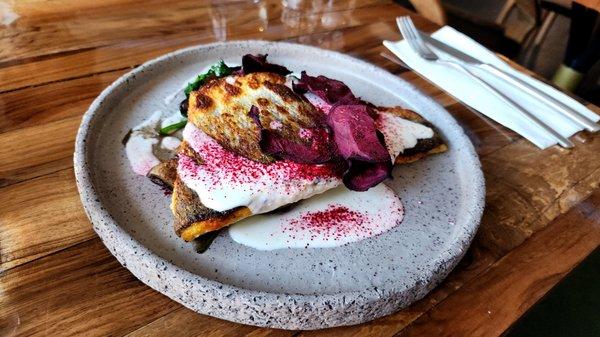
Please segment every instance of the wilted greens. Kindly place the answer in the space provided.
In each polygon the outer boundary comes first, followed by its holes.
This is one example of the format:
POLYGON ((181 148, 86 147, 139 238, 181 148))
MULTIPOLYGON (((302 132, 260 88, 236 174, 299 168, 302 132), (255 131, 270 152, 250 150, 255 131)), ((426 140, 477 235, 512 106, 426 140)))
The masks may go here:
POLYGON ((217 78, 227 76, 233 73, 233 69, 226 65, 222 59, 220 61, 212 65, 208 71, 204 73, 198 75, 195 80, 189 83, 188 84, 185 89, 185 94, 188 98, 191 92, 198 89, 211 78, 217 78))
POLYGON ((216 230, 218 231, 214 231, 206 233, 200 236, 194 240, 195 248, 196 252, 200 254, 204 253, 209 247, 217 236, 219 235, 220 231, 221 230, 216 230))
POLYGON ((181 129, 184 128, 187 123, 187 119, 164 127, 159 130, 159 134, 163 136, 168 136, 181 129))

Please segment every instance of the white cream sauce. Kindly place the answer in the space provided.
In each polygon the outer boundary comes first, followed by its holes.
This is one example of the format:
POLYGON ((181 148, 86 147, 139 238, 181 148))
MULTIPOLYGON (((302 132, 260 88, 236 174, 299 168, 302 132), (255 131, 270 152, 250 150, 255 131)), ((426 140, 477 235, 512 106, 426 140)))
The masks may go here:
POLYGON ((178 172, 180 177, 187 186, 195 191, 204 205, 217 211, 225 211, 240 206, 246 206, 255 214, 265 213, 293 202, 324 192, 341 184, 341 179, 333 174, 332 166, 320 165, 301 164, 289 161, 278 161, 272 164, 264 164, 256 162, 222 148, 216 141, 196 127, 192 123, 188 123, 183 132, 183 137, 197 153, 201 154, 204 161, 202 165, 184 154, 179 155, 178 172))
POLYGON ((314 106, 325 114, 328 114, 330 109, 332 105, 327 102, 316 95, 310 92, 306 92, 305 94, 304 92, 304 97, 314 106))
POLYGON ((155 155, 153 149, 159 142, 159 135, 157 131, 162 113, 160 111, 156 111, 147 119, 132 129, 130 136, 125 147, 126 153, 133 171, 138 174, 145 175, 156 165, 160 164, 160 160, 155 155))
POLYGON ((387 148, 393 160, 406 149, 409 149, 415 147, 419 139, 425 139, 433 137, 434 133, 432 129, 424 125, 407 120, 388 112, 378 112, 378 118, 376 121, 376 127, 383 134, 387 148))
POLYGON ((158 133, 161 127, 179 122, 184 119, 178 112, 165 117, 162 111, 154 111, 151 116, 138 125, 132 128, 129 138, 126 143, 125 150, 131 167, 134 172, 140 175, 147 175, 152 168, 157 165, 173 156, 175 149, 180 145, 180 132, 170 136, 162 136, 158 133))
POLYGON ((359 241, 385 232, 396 226, 402 221, 404 213, 402 203, 394 192, 384 184, 380 184, 364 192, 351 191, 341 186, 302 202, 287 212, 254 216, 233 225, 229 229, 230 236, 236 242, 260 250, 270 250, 286 248, 320 248, 333 247, 359 241))
POLYGON ((163 149, 172 151, 176 150, 179 145, 180 145, 181 141, 180 139, 172 136, 167 136, 162 138, 161 142, 161 146, 163 149))

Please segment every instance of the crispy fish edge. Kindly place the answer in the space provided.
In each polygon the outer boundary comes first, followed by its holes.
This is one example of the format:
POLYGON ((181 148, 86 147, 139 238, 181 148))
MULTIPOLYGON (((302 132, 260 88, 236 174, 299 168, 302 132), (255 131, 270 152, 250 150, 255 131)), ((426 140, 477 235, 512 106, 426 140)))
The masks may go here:
POLYGON ((174 227, 176 234, 186 241, 191 241, 204 234, 227 226, 253 215, 248 207, 239 207, 222 212, 216 211, 205 206, 201 202, 197 194, 183 183, 178 176, 174 182, 174 186, 171 204, 171 209, 175 217, 174 227))

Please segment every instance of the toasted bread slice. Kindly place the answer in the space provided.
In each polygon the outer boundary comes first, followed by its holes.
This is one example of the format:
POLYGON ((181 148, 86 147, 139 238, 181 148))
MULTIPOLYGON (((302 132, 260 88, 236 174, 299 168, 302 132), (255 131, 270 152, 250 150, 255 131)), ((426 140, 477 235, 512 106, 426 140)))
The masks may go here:
POLYGON ((188 114, 189 121, 218 142, 221 146, 243 156, 262 163, 271 163, 275 159, 259 150, 259 128, 255 120, 248 113, 253 105, 258 108, 262 126, 270 129, 273 122, 279 126, 278 132, 287 138, 299 142, 303 141, 300 137, 300 129, 315 127, 321 114, 309 103, 285 85, 286 77, 272 73, 253 73, 241 76, 232 76, 212 80, 197 91, 192 92, 189 99, 188 114))
MULTIPOLYGON (((223 212, 218 212, 203 205, 195 192, 190 189, 177 177, 174 184, 171 208, 175 218, 174 228, 177 234, 186 241, 190 241, 201 235, 230 225, 252 215, 250 209, 246 207, 240 207, 223 212)), ((419 139, 415 147, 406 150, 395 158, 395 165, 405 164, 416 161, 428 155, 447 151, 447 146, 434 128, 434 136, 427 139, 419 139)), ((405 119, 432 127, 425 119, 415 112, 397 107, 390 108, 377 108, 378 111, 392 113, 405 119)), ((180 148, 186 155, 195 157, 197 161, 202 162, 201 154, 195 153, 184 139, 180 148)))

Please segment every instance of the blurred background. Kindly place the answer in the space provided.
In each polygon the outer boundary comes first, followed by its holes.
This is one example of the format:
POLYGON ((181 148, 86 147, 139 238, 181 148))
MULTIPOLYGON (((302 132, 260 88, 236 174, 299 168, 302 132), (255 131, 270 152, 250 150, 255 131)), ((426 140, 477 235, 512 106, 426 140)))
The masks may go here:
MULTIPOLYGON (((578 96, 596 105, 600 103, 600 0, 393 0, 398 4, 415 11, 439 25, 450 25, 491 49, 513 60, 536 73, 555 85, 572 92, 578 96)), ((330 11, 336 8, 354 8, 358 5, 356 0, 341 1, 327 0, 282 0, 281 21, 288 30, 312 31, 321 26, 334 25, 340 21, 352 20, 330 11)), ((215 36, 221 40, 226 40, 228 36, 227 17, 231 17, 226 8, 216 5, 212 13, 215 36)), ((264 19, 263 30, 269 28, 269 19, 273 14, 270 10, 270 1, 254 0, 259 17, 264 19)), ((326 48, 337 48, 336 42, 344 43, 334 36, 323 36, 322 41, 297 41, 308 44, 318 44, 326 48)), ((212 1, 217 4, 222 1, 212 1)))
MULTIPOLYGON (((491 49, 515 61, 557 85, 596 105, 600 105, 600 21, 599 17, 600 0, 392 0, 397 4, 413 10, 439 25, 450 25, 491 49)), ((261 38, 269 39, 284 30, 290 32, 314 33, 332 26, 350 24, 355 20, 352 9, 358 11, 372 1, 365 0, 206 0, 202 2, 185 1, 174 3, 175 7, 188 6, 191 15, 208 4, 211 29, 206 30, 201 23, 195 23, 191 16, 188 28, 185 22, 176 22, 169 33, 181 25, 196 35, 195 43, 216 40, 240 39, 244 36, 238 32, 246 17, 258 17, 258 29, 262 34, 261 38), (207 34, 213 35, 209 40, 207 34)), ((40 12, 50 15, 63 12, 65 8, 73 8, 73 15, 79 15, 80 20, 91 19, 87 28, 102 34, 106 27, 94 26, 93 14, 87 11, 93 7, 91 1, 53 1, 40 9, 42 1, 20 0, 0 0, 0 27, 8 27, 1 32, 8 37, 26 27, 28 18, 20 18, 19 13, 40 12)), ((318 45, 324 48, 339 49, 344 43, 340 31, 313 35, 304 34, 295 42, 318 45)), ((73 36, 73 44, 82 43, 85 35, 70 20, 58 24, 56 35, 69 34, 73 36)), ((127 9, 121 14, 130 18, 132 23, 145 25, 144 11, 133 11, 127 9)), ((7 61, 24 45, 10 44, 0 48, 0 55, 7 61)), ((154 16, 168 15, 168 8, 155 8, 154 16)), ((148 0, 146 5, 152 8, 162 1, 148 0)), ((46 46, 39 51, 51 50, 51 46, 46 46)), ((107 6, 114 1, 105 0, 107 6)), ((35 32, 31 30, 33 40, 35 32)))

